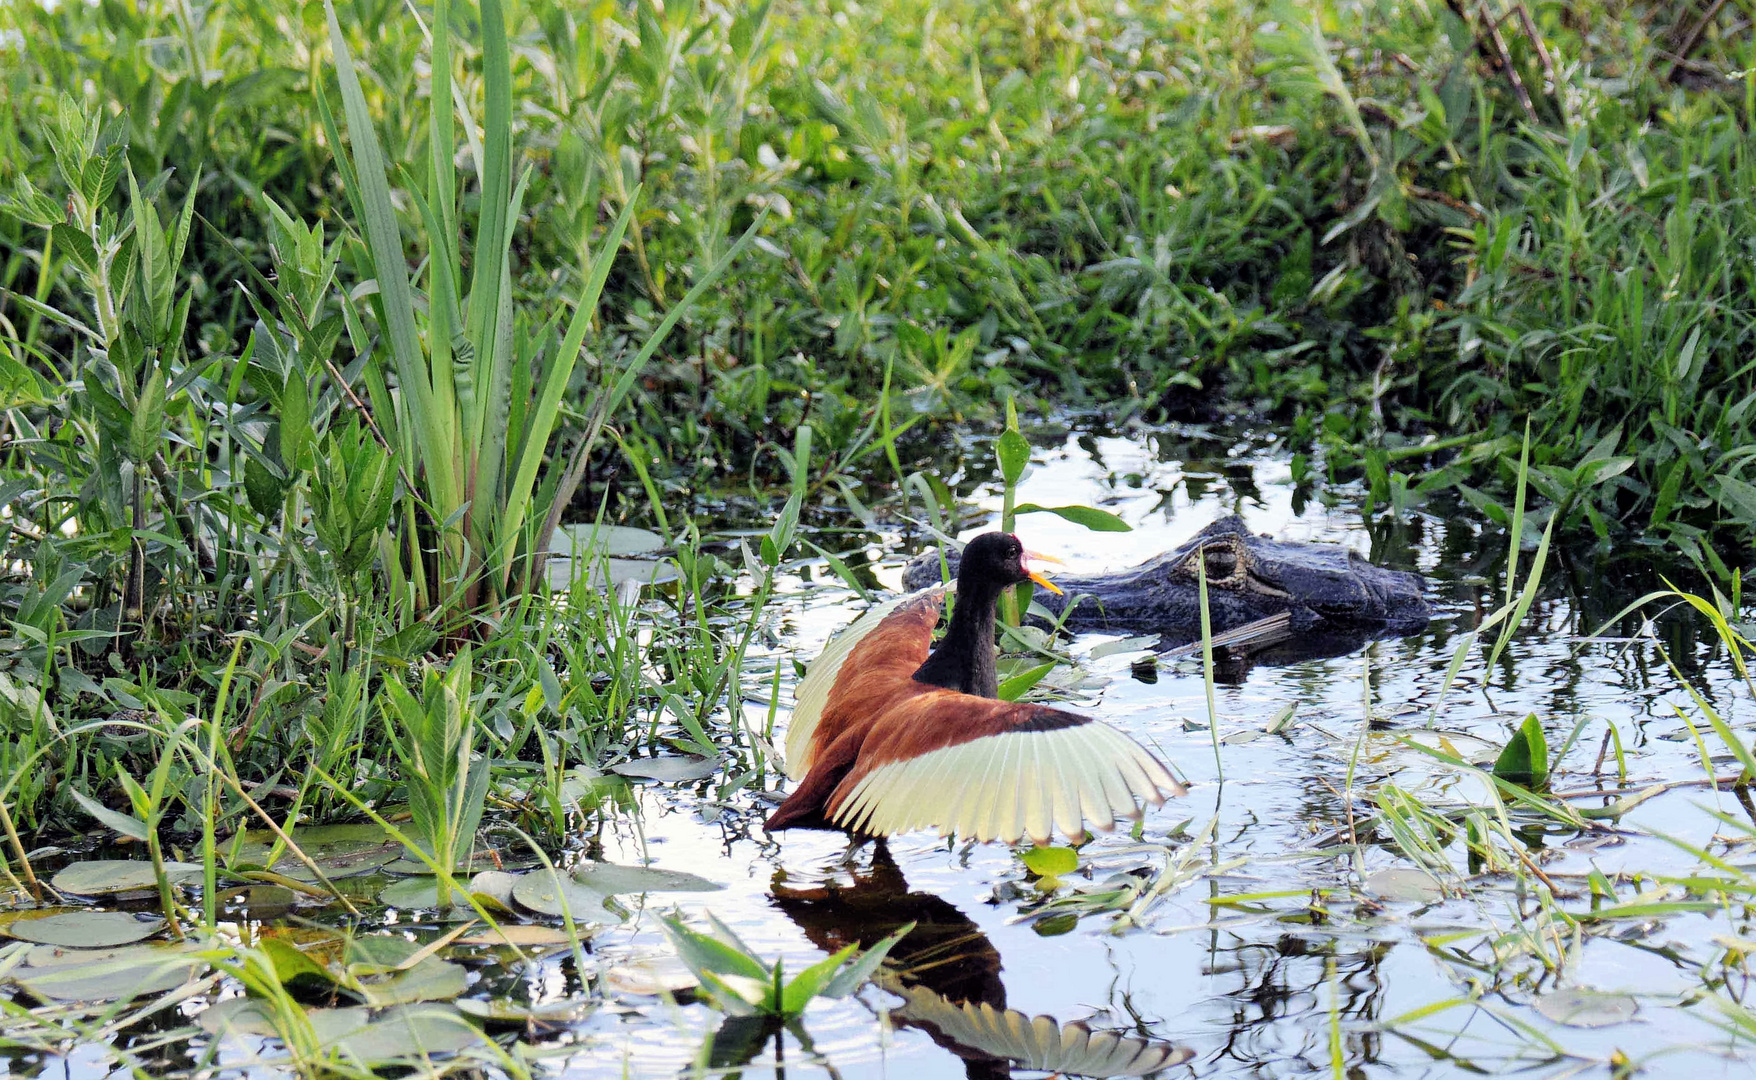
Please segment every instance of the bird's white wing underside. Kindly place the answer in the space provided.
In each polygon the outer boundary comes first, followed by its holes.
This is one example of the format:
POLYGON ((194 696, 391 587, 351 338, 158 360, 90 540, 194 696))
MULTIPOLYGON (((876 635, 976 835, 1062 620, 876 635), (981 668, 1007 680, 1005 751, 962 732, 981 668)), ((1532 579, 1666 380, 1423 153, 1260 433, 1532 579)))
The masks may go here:
POLYGON ((933 586, 874 606, 829 642, 794 689, 794 707, 785 740, 785 768, 788 777, 796 781, 804 778, 811 765, 811 739, 843 664, 858 644, 875 629, 884 618, 905 604, 931 594, 943 595, 945 586, 933 586))
POLYGON ((1049 730, 1018 730, 982 737, 874 768, 856 785, 833 815, 835 823, 845 828, 885 836, 923 828, 936 828, 942 836, 1012 843, 1025 838, 1047 844, 1056 830, 1074 841, 1084 839, 1087 824, 1106 832, 1119 820, 1139 818, 1142 802, 1156 805, 1185 789, 1156 758, 1116 728, 1093 721, 1049 730))
POLYGON ((896 1013, 912 1022, 930 1025, 954 1043, 1011 1061, 1030 1070, 1093 1077, 1143 1076, 1175 1066, 1193 1056, 1189 1048, 1105 1032, 1094 1032, 1079 1022, 1062 1025, 1049 1016, 1032 1017, 1013 1009, 998 1009, 986 1003, 954 1003, 923 987, 899 987, 894 989, 906 1002, 896 1013))

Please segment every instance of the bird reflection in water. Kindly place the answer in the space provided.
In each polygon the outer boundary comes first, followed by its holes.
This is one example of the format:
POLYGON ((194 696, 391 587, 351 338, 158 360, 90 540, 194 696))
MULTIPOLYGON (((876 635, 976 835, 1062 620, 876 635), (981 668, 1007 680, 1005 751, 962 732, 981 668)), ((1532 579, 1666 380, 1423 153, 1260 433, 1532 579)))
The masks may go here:
POLYGON ((970 1080, 1009 1080, 1013 1067, 1091 1077, 1144 1076, 1183 1063, 1193 1051, 1167 1043, 1090 1030, 1082 1022, 1063 1024, 1047 1016, 1032 1017, 1007 1007, 1000 954, 974 921, 949 902, 929 892, 912 892, 884 842, 877 841, 868 867, 853 874, 851 884, 828 883, 800 888, 790 887, 779 873, 771 891, 771 903, 798 925, 814 946, 831 953, 852 943, 865 950, 910 922, 915 927, 891 950, 877 981, 884 989, 902 998, 904 1004, 891 1010, 891 1020, 920 1030, 963 1061, 970 1080))

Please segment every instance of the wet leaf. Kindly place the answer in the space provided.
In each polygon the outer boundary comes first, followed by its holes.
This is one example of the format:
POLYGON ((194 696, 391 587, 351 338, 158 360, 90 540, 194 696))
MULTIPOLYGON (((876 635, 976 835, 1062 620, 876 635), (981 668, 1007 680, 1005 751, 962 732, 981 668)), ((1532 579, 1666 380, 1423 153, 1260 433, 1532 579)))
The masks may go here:
POLYGON ((461 999, 454 1004, 461 1012, 490 1024, 510 1026, 565 1026, 582 1020, 594 1010, 595 1004, 589 1001, 565 1000, 540 1004, 533 1004, 502 997, 487 999, 461 999))
MULTIPOLYGON (((350 824, 297 827, 288 834, 304 853, 314 860, 333 858, 390 845, 401 848, 377 823, 350 824)), ((266 859, 277 838, 270 830, 246 830, 237 856, 239 860, 260 864, 266 859)), ((283 849, 282 861, 297 858, 283 849)))
POLYGON ((1004 680, 997 689, 999 699, 1005 701, 1016 701, 1035 686, 1056 667, 1056 663, 1052 661, 1025 670, 1004 680))
MULTIPOLYGON (((372 873, 399 857, 402 847, 397 842, 388 845, 375 847, 322 858, 314 858, 317 867, 332 881, 372 873)), ((315 884, 318 876, 310 866, 290 854, 273 867, 274 872, 292 880, 315 884)))
MULTIPOLYGON (((427 1056, 458 1053, 481 1042, 483 1037, 465 1015, 450 1005, 426 1004, 392 1007, 375 1015, 366 1007, 312 1008, 303 1012, 321 1049, 368 1066, 386 1066, 427 1056)), ((260 1000, 239 997, 221 1001, 203 1012, 196 1021, 205 1031, 220 1036, 284 1037, 272 1010, 260 1000)))
POLYGON ((1061 876, 1075 872, 1078 867, 1078 855, 1072 848, 1054 846, 1048 847, 1038 846, 1023 854, 1021 858, 1026 867, 1042 881, 1043 886, 1052 888, 1061 876))
POLYGON ((1547 786, 1549 772, 1547 743, 1541 724, 1534 713, 1527 716, 1496 761, 1492 770, 1494 776, 1532 790, 1541 790, 1547 786))
POLYGON ((513 907, 513 891, 519 879, 518 875, 499 870, 488 870, 474 875, 468 883, 469 890, 491 910, 495 907, 510 911, 513 907))
POLYGON ((228 890, 220 894, 222 909, 251 920, 270 921, 279 919, 291 912, 298 902, 299 894, 288 888, 278 885, 253 885, 228 890))
POLYGON ((18 920, 7 927, 7 933, 22 940, 68 948, 101 949, 131 944, 142 941, 160 932, 165 926, 164 918, 120 912, 76 911, 18 920))
POLYGON ((550 550, 559 556, 580 557, 597 551, 610 556, 632 556, 647 555, 662 550, 666 544, 661 536, 648 530, 633 527, 612 525, 599 525, 594 528, 591 522, 564 526, 556 530, 550 550))
POLYGON ((721 890, 723 886, 687 872, 653 867, 628 866, 605 863, 587 863, 573 868, 573 877, 575 881, 593 890, 609 895, 655 892, 704 892, 721 890))
POLYGON ((1089 658, 1095 660, 1110 656, 1151 650, 1162 640, 1156 634, 1130 637, 1097 645, 1089 652, 1089 658))
POLYGON ((23 966, 13 970, 9 977, 38 999, 61 1001, 112 1001, 152 995, 175 989, 207 969, 205 962, 191 955, 194 947, 183 945, 138 945, 109 950, 66 950, 53 946, 39 945, 30 951, 23 966))
POLYGON ((1561 989, 1538 998, 1534 1006, 1540 1014, 1552 1022, 1569 1026, 1591 1028, 1612 1026, 1633 1019, 1639 1006, 1633 996, 1623 993, 1610 993, 1575 987, 1561 989))
POLYGON ((718 762, 711 758, 688 756, 666 756, 626 761, 610 767, 612 771, 627 777, 669 783, 693 782, 713 776, 718 768, 718 762))
POLYGON ((503 924, 497 928, 484 929, 458 938, 455 943, 461 945, 484 947, 497 947, 542 948, 571 945, 571 939, 564 928, 544 925, 512 924, 503 924))
POLYGON ((449 1001, 463 994, 468 988, 467 972, 462 966, 430 956, 417 962, 412 968, 386 977, 375 977, 359 980, 357 991, 368 1006, 380 1007, 430 1001, 449 1001))
POLYGON ((539 914, 557 917, 562 916, 563 900, 569 914, 576 922, 599 926, 609 921, 605 907, 606 895, 581 885, 568 876, 545 869, 523 875, 512 889, 512 897, 520 905, 539 914))
POLYGON ((426 1056, 455 1054, 483 1042, 482 1033, 454 1006, 427 1003, 386 1009, 365 1024, 326 1044, 344 1059, 353 1059, 369 1067, 378 1067, 404 1061, 417 1061, 426 1056))
POLYGON ((655 956, 615 965, 606 972, 604 978, 606 988, 613 993, 636 996, 659 996, 663 994, 678 994, 695 989, 700 982, 679 956, 655 956))
POLYGON ((1133 528, 1116 515, 1107 511, 1086 506, 1073 505, 1053 507, 1043 506, 1031 503, 1017 505, 1014 512, 1018 515, 1030 513, 1051 513, 1095 532, 1130 532, 1133 528))
POLYGON ((1364 887, 1367 893, 1391 901, 1422 903, 1437 902, 1443 898, 1443 889, 1432 876, 1418 869, 1398 867, 1375 871, 1365 876, 1364 887))
MULTIPOLYGON (((60 892, 89 897, 103 896, 157 888, 157 879, 152 863, 144 860, 91 860, 72 864, 57 872, 51 880, 52 886, 60 892)), ((202 867, 194 863, 165 862, 164 867, 168 878, 175 884, 191 882, 201 878, 202 867)))
POLYGON ((379 901, 387 906, 402 909, 435 909, 438 905, 438 879, 432 876, 402 878, 383 889, 378 895, 379 901))
POLYGON ((551 589, 566 589, 571 587, 576 574, 588 574, 588 588, 614 590, 630 583, 643 586, 662 584, 677 580, 681 576, 677 564, 669 558, 652 560, 614 557, 586 562, 560 557, 551 559, 546 563, 545 570, 551 589))

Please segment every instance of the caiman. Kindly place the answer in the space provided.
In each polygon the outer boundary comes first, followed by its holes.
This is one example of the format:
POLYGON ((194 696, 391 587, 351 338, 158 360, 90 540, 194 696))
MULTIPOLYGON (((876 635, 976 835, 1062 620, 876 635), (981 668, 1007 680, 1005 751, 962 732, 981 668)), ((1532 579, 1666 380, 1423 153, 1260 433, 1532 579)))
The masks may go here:
MULTIPOLYGON (((1352 550, 1334 545, 1277 540, 1251 533, 1240 516, 1230 515, 1207 526, 1185 544, 1126 570, 1092 575, 1056 575, 1055 581, 1065 592, 1060 597, 1038 589, 1032 599, 1057 616, 1072 602, 1064 625, 1072 631, 1103 630, 1155 633, 1172 640, 1194 640, 1202 635, 1198 577, 1205 565, 1211 628, 1215 635, 1285 613, 1285 627, 1295 634, 1365 631, 1370 636, 1419 632, 1430 618, 1423 579, 1417 574, 1378 567, 1352 550)), ((940 554, 934 549, 914 558, 904 569, 903 584, 908 589, 924 588, 940 580, 940 554)), ((957 554, 945 552, 951 574, 957 573, 957 554)))

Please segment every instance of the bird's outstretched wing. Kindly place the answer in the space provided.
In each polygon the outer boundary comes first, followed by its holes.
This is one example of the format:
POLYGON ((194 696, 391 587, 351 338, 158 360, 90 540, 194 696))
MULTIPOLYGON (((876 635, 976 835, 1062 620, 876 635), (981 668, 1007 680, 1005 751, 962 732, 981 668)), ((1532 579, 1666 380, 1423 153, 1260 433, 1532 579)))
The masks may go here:
POLYGON ((807 775, 819 745, 813 739, 840 672, 857 648, 867 641, 888 619, 891 623, 882 641, 886 651, 896 656, 899 644, 909 656, 918 651, 922 660, 930 649, 932 629, 943 606, 946 587, 935 586, 876 605, 830 641, 794 689, 794 706, 785 741, 785 766, 787 777, 798 781, 807 775), (890 620, 890 616, 901 612, 910 617, 890 620), (891 640, 899 634, 909 639, 903 642, 891 640))
POLYGON ((1119 730, 1086 716, 1045 706, 998 701, 936 688, 890 707, 863 742, 858 761, 826 801, 827 817, 838 826, 867 834, 890 835, 922 828, 982 841, 1049 843, 1056 831, 1077 842, 1085 837, 1087 825, 1106 832, 1119 821, 1139 818, 1143 803, 1156 805, 1187 790, 1154 755, 1119 730))

